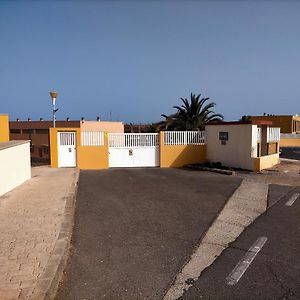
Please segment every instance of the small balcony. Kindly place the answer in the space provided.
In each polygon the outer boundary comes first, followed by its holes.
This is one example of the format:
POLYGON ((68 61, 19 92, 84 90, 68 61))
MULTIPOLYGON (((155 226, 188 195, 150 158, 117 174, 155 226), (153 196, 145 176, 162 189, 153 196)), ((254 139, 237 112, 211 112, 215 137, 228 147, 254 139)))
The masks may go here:
POLYGON ((264 127, 258 127, 257 136, 257 157, 260 157, 274 154, 279 153, 280 132, 280 128, 270 127, 266 127, 262 126, 264 127))

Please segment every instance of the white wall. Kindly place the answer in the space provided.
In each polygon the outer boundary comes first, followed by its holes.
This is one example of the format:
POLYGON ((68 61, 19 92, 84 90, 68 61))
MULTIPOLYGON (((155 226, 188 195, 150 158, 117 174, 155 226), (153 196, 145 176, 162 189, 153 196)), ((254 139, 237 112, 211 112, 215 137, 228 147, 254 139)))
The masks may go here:
POLYGON ((26 141, 26 143, 0 150, 0 196, 6 193, 21 184, 25 181, 31 178, 30 148, 30 143, 26 141))
POLYGON ((211 162, 220 162, 226 166, 246 169, 251 170, 253 169, 253 164, 252 157, 256 157, 257 149, 257 126, 249 124, 237 124, 235 125, 206 125, 206 133, 207 155, 207 159, 211 162), (228 141, 226 141, 226 145, 222 145, 221 141, 219 139, 219 132, 228 132, 228 141))

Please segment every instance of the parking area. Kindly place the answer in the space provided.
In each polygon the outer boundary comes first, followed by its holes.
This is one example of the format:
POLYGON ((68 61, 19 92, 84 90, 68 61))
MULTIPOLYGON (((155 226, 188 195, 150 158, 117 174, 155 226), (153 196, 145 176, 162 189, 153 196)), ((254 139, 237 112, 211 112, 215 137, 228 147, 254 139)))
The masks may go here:
POLYGON ((217 174, 179 169, 170 169, 151 168, 147 169, 112 169, 100 171, 81 171, 78 192, 72 254, 66 272, 66 276, 57 296, 58 299, 161 299, 163 295, 205 232, 223 207, 226 201, 240 184, 240 178, 217 174))
POLYGON ((281 157, 284 158, 296 160, 299 160, 300 162, 300 147, 282 147, 281 150, 281 157))

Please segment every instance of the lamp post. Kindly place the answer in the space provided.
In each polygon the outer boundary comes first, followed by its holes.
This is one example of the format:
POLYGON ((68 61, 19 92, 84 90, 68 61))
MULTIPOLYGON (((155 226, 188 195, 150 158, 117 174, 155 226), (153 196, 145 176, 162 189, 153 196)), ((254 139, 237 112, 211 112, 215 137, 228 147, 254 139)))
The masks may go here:
POLYGON ((59 110, 55 108, 56 99, 58 94, 56 93, 58 92, 52 91, 51 90, 50 95, 52 100, 53 112, 52 110, 53 116, 53 126, 55 129, 55 127, 56 118, 55 113, 59 110))

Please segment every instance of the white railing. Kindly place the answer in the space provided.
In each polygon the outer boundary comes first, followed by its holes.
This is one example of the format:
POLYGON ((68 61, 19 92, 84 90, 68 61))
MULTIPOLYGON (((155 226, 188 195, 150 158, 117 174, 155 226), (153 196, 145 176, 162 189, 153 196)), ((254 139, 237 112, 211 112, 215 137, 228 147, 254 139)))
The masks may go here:
MULTIPOLYGON (((280 141, 280 128, 270 127, 268 127, 267 130, 267 143, 272 142, 276 142, 280 141)), ((261 139, 262 131, 260 127, 258 127, 257 136, 257 142, 261 143, 261 139)))
POLYGON ((167 145, 186 145, 190 144, 197 145, 201 145, 205 144, 205 132, 203 131, 165 131, 164 134, 164 144, 167 145))
POLYGON ((258 143, 261 142, 261 128, 260 127, 256 128, 258 129, 257 132, 257 141, 258 143))
POLYGON ((280 141, 280 128, 270 127, 268 127, 267 140, 267 142, 276 142, 280 141))
POLYGON ((103 146, 104 144, 104 132, 94 131, 82 131, 81 134, 81 146, 103 146))
POLYGON ((109 135, 109 147, 122 148, 147 147, 154 147, 159 145, 159 134, 157 133, 112 133, 110 134, 109 135))

